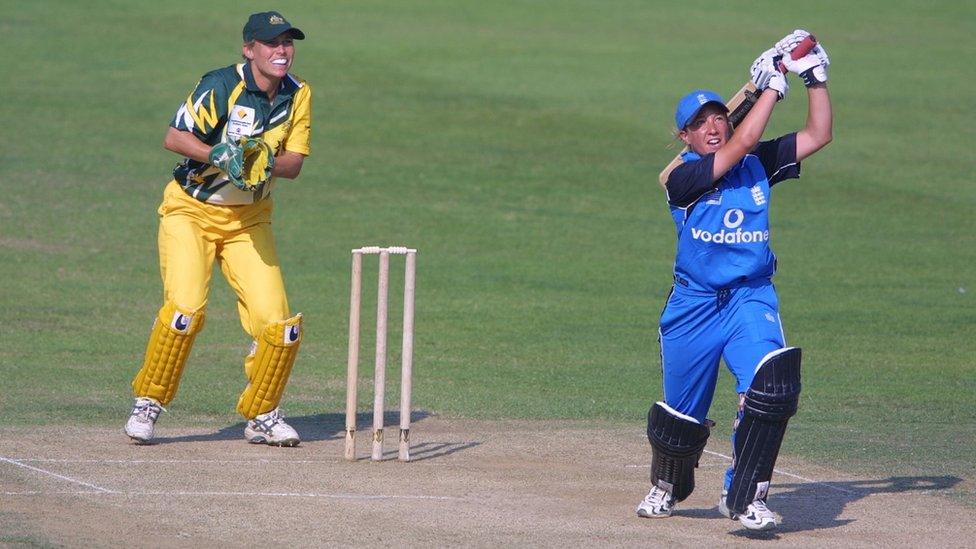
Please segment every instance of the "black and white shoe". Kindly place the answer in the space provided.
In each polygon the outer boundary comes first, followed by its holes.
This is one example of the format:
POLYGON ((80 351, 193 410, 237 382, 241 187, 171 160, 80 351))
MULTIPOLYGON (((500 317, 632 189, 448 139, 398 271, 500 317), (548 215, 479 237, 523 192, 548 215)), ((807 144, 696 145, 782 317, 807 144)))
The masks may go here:
POLYGON ((638 506, 636 511, 638 516, 644 518, 662 518, 671 516, 673 512, 675 503, 674 499, 671 493, 655 485, 638 506))
POLYGON ((718 509, 721 514, 726 517, 733 520, 738 520, 746 529, 757 531, 767 531, 776 528, 777 524, 776 516, 766 505, 764 501, 758 499, 749 504, 745 512, 741 514, 736 514, 731 512, 726 503, 727 491, 723 491, 719 502, 718 509))

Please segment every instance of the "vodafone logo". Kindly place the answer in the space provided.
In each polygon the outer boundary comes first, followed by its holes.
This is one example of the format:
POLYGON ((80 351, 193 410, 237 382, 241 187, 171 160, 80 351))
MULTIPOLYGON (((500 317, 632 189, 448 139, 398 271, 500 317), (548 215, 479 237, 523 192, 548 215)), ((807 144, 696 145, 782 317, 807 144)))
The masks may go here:
POLYGON ((741 225, 745 218, 744 213, 739 209, 729 209, 726 213, 723 219, 724 226, 730 229, 735 229, 741 225))
POLYGON ((733 245, 765 242, 769 240, 769 230, 744 231, 741 226, 745 220, 745 213, 740 209, 734 208, 727 211, 723 217, 723 222, 725 229, 713 233, 696 228, 691 228, 691 235, 693 239, 708 243, 733 245))

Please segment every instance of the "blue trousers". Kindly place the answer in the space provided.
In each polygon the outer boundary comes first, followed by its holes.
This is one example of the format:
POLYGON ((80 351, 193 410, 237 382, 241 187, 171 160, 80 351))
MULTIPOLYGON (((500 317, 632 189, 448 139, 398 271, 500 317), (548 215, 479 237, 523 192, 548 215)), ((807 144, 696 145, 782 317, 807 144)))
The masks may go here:
MULTIPOLYGON (((660 325, 660 343, 662 360, 664 401, 675 410, 704 423, 714 395, 721 358, 735 378, 737 393, 746 393, 763 357, 770 352, 786 346, 779 314, 778 297, 770 280, 765 279, 714 292, 705 292, 690 289, 676 282, 661 316, 660 325)), ((725 487, 729 485, 733 471, 731 467, 726 471, 725 487)))

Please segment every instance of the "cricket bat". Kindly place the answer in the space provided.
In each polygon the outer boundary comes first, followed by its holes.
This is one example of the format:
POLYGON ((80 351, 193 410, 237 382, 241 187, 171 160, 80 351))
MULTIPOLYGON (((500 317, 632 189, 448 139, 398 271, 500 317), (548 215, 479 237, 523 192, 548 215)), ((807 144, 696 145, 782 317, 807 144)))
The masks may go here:
MULTIPOLYGON (((729 111, 728 119, 733 128, 743 120, 758 100, 762 92, 749 80, 726 104, 729 111)), ((817 43, 814 35, 808 35, 789 55, 795 60, 804 57, 817 43)), ((680 152, 664 169, 659 175, 659 184, 666 189, 666 183, 672 171, 684 162, 680 152)), ((781 62, 778 67, 781 72, 787 72, 781 62)), ((687 151, 689 147, 684 147, 682 153, 687 151)))

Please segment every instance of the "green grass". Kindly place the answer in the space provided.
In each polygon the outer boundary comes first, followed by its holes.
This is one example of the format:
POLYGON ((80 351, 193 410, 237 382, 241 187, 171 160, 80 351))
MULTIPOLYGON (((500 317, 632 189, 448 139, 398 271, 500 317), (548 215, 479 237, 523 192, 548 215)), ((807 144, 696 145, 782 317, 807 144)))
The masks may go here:
MULTIPOLYGON (((976 137, 969 105, 974 8, 963 3, 890 2, 720 5, 714 3, 570 2, 291 2, 280 9, 309 36, 298 44, 295 69, 314 89, 313 153, 298 180, 278 186, 275 222, 291 305, 307 315, 307 338, 285 398, 289 415, 337 413, 343 408, 350 248, 372 243, 403 243, 419 248, 414 404, 437 414, 466 417, 611 419, 640 426, 649 403, 661 395, 656 320, 669 287, 675 232, 655 176, 671 156, 669 130, 674 101, 690 88, 704 86, 729 94, 740 86, 760 49, 799 25, 816 32, 830 52, 836 142, 805 164, 803 179, 776 188, 772 240, 781 263, 777 281, 788 338, 805 351, 803 404, 785 445, 786 451, 870 475, 944 475, 969 479, 954 494, 972 503, 976 422, 973 339, 976 335, 976 193, 969 148, 976 137)), ((155 244, 156 207, 175 157, 160 147, 167 122, 203 71, 237 61, 240 25, 259 3, 216 2, 205 14, 186 1, 159 3, 41 1, 10 6, 0 24, 0 47, 17 53, 0 66, 6 140, 0 150, 0 411, 4 425, 121 423, 160 292, 155 244)), ((207 328, 199 338, 170 416, 184 425, 236 421, 232 408, 243 383, 240 360, 247 345, 227 284, 214 279, 207 328)), ((790 98, 778 107, 768 135, 789 131, 803 124, 803 86, 794 79, 790 98)), ((734 403, 730 379, 723 373, 711 416, 726 426, 734 403)), ((372 297, 364 301, 363 372, 370 376, 372 297)), ((391 337, 391 364, 398 362, 398 341, 391 337)))

